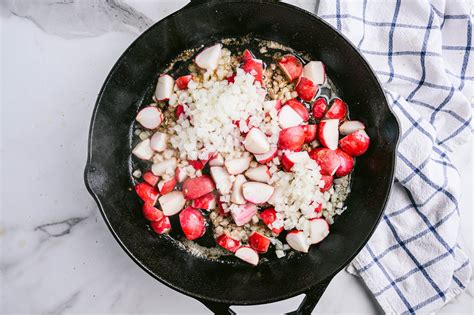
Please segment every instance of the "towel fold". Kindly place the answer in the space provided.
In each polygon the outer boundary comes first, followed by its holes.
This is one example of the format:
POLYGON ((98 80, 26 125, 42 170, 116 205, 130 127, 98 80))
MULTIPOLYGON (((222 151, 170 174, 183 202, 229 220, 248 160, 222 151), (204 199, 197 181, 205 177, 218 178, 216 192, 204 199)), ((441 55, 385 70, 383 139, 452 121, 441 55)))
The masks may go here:
POLYGON ((384 88, 389 103, 401 123, 401 136, 397 155, 396 178, 391 197, 380 225, 366 246, 348 267, 348 271, 362 278, 386 313, 424 313, 436 311, 450 299, 461 292, 469 281, 471 270, 469 259, 457 242, 460 217, 464 209, 459 209, 458 204, 460 181, 459 173, 450 160, 452 150, 472 136, 471 113, 471 103, 474 92, 474 66, 472 36, 472 1, 448 0, 417 0, 361 1, 321 0, 318 15, 330 23, 352 41, 371 64, 384 88))

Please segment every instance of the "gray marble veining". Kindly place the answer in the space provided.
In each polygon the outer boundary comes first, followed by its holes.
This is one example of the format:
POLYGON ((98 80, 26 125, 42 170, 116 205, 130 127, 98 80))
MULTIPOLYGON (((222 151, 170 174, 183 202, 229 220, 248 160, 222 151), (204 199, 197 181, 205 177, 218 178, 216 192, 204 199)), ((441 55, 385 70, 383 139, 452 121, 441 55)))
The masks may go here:
MULTIPOLYGON (((98 92, 109 70, 120 55, 137 36, 156 21, 184 6, 188 1, 138 0, 133 1, 105 0, 8 0, 0 2, 2 69, 1 85, 2 89, 2 140, 1 159, 2 169, 0 237, 0 314, 30 313, 35 314, 94 313, 98 314, 123 313, 207 313, 206 309, 198 302, 172 290, 153 279, 133 263, 116 242, 106 227, 94 202, 84 187, 82 173, 86 158, 87 136, 91 112, 98 92)), ((323 314, 347 313, 376 314, 381 313, 373 299, 358 279, 341 271, 334 279, 315 310, 323 314)), ((301 296, 284 301, 253 307, 233 307, 240 313, 267 314, 281 313, 295 309, 301 300, 301 296)), ((472 313, 473 287, 472 281, 470 287, 442 309, 440 313, 472 313)), ((459 166, 464 182, 468 182, 472 173, 472 156, 470 147, 460 148, 455 163, 459 166)), ((472 214, 467 213, 461 227, 462 240, 472 256, 472 214)), ((461 207, 471 207, 472 179, 471 184, 465 186, 461 207)), ((308 10, 314 10, 317 1, 311 0, 290 1, 308 10)))
POLYGON ((130 31, 137 34, 141 33, 154 23, 145 15, 131 6, 119 0, 81 1, 82 0, 44 0, 40 1, 18 0, 7 0, 4 4, 10 13, 17 16, 29 19, 45 32, 67 38, 72 38, 96 36, 112 31, 130 31))

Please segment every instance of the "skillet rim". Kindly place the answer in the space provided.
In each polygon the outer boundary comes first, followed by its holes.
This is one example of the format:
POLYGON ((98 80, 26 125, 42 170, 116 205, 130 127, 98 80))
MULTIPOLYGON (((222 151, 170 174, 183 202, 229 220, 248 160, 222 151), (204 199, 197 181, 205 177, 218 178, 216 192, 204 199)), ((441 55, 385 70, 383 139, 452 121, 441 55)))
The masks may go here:
POLYGON ((160 20, 151 26, 136 38, 119 57, 107 76, 99 92, 92 114, 89 130, 87 159, 84 174, 85 186, 95 201, 107 226, 114 238, 120 246, 127 254, 138 266, 155 279, 176 291, 200 301, 209 301, 231 305, 254 305, 271 303, 291 298, 304 293, 307 293, 319 285, 319 284, 331 279, 351 262, 368 242, 373 234, 379 223, 384 212, 393 187, 395 170, 397 162, 396 155, 399 143, 400 133, 400 123, 389 104, 385 93, 381 83, 367 60, 347 38, 330 24, 315 14, 299 7, 289 4, 281 2, 258 2, 267 5, 271 5, 280 6, 298 13, 305 14, 312 18, 317 20, 333 31, 334 35, 351 47, 369 73, 371 77, 376 83, 375 87, 383 96, 388 112, 395 122, 396 128, 396 138, 393 144, 388 145, 393 148, 393 162, 390 169, 389 180, 390 184, 388 190, 386 191, 384 200, 378 216, 366 238, 359 248, 330 275, 323 279, 319 282, 292 292, 261 300, 244 301, 224 300, 218 298, 205 296, 198 293, 191 292, 176 286, 172 283, 162 279, 139 260, 124 244, 112 226, 108 219, 101 201, 91 186, 90 179, 95 171, 91 165, 93 134, 97 113, 106 89, 122 61, 131 49, 135 46, 142 36, 159 26, 166 21, 173 18, 186 11, 216 4, 239 3, 248 3, 253 1, 239 0, 226 0, 213 3, 211 2, 203 2, 196 4, 186 5, 177 11, 160 20))

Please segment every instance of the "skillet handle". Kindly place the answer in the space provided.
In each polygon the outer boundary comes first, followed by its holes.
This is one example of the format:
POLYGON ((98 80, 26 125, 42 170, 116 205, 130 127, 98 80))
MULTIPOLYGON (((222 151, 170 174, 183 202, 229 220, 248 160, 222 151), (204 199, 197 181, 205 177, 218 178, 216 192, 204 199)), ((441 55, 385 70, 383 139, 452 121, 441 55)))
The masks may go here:
MULTIPOLYGON (((333 277, 334 276, 330 276, 316 286, 305 292, 305 297, 299 306, 297 310, 292 312, 286 313, 286 315, 310 315, 325 291, 333 277)), ((207 308, 215 314, 222 315, 233 315, 238 314, 231 309, 230 308, 231 305, 223 303, 209 301, 203 299, 199 299, 200 302, 204 304, 207 308)))
POLYGON ((220 303, 218 302, 214 302, 202 299, 197 299, 202 303, 211 311, 215 314, 222 315, 235 315, 238 313, 236 313, 231 309, 229 304, 220 303))
POLYGON ((316 286, 305 292, 305 297, 299 306, 297 310, 286 314, 287 315, 307 315, 311 314, 320 299, 327 288, 329 284, 333 277, 334 276, 330 276, 322 282, 316 286))

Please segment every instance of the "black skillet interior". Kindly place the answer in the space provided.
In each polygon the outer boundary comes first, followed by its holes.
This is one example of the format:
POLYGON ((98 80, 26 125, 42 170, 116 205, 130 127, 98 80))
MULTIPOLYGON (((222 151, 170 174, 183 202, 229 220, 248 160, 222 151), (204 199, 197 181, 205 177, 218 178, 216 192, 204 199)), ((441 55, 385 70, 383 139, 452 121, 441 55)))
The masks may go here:
POLYGON ((86 184, 97 202, 110 229, 125 251, 144 269, 155 278, 181 292, 199 299, 227 304, 261 304, 288 298, 315 288, 343 268, 365 244, 378 222, 388 197, 393 177, 396 145, 399 131, 397 122, 390 110, 380 85, 367 64, 352 45, 327 24, 308 12, 286 4, 265 2, 233 1, 219 1, 188 7, 160 21, 138 38, 121 57, 110 73, 99 96, 91 123, 88 164, 86 168, 86 184), (314 60, 322 60, 326 65, 328 74, 340 91, 340 95, 350 106, 352 118, 365 122, 372 141, 369 151, 358 160, 353 176, 352 192, 347 201, 348 210, 338 218, 326 240, 312 249, 309 254, 267 262, 254 267, 241 263, 228 264, 196 257, 177 247, 165 237, 158 236, 149 230, 140 210, 140 202, 131 188, 130 166, 131 126, 139 106, 150 101, 143 96, 156 84, 157 76, 172 58, 184 50, 217 41, 222 38, 248 36, 277 41, 298 51, 308 52, 314 60))

